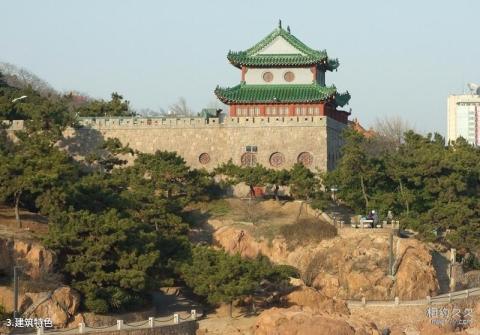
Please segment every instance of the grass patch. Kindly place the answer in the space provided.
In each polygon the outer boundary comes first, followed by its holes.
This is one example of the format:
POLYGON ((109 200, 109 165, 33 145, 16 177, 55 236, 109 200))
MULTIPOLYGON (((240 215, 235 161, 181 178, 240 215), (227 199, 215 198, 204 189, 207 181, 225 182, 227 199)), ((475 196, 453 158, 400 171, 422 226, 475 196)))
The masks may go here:
POLYGON ((228 201, 222 199, 219 199, 206 202, 199 202, 191 203, 187 206, 182 214, 182 217, 185 222, 189 223, 192 227, 204 224, 211 218, 223 218, 231 212, 231 207, 228 201))
POLYGON ((268 246, 271 247, 273 239, 279 235, 280 233, 280 225, 273 224, 266 222, 256 225, 254 231, 254 236, 257 241, 263 239, 268 241, 268 246))
POLYGON ((211 217, 219 217, 224 216, 230 213, 232 209, 228 201, 224 199, 215 199, 217 200, 212 200, 204 202, 197 202, 190 205, 188 209, 191 211, 197 211, 203 214, 207 214, 211 217))
POLYGON ((287 245, 290 250, 295 248, 300 245, 306 245, 304 244, 319 242, 326 239, 334 238, 338 233, 336 227, 317 219, 311 218, 307 219, 302 219, 294 224, 282 225, 279 230, 280 234, 284 237, 287 242, 287 245))
POLYGON ((217 199, 219 200, 214 200, 207 203, 206 210, 208 213, 214 217, 219 217, 224 216, 230 213, 231 212, 231 208, 229 202, 224 199, 217 199))

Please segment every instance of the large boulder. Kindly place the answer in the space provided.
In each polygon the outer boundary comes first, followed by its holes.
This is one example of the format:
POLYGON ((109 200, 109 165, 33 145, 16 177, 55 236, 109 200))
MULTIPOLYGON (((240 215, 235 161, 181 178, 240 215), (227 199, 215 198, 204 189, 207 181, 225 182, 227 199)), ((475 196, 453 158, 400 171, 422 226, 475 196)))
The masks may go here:
POLYGON ((429 251, 424 244, 417 240, 411 239, 400 240, 398 247, 396 278, 395 295, 404 300, 412 300, 434 295, 438 292, 439 288, 435 270, 432 265, 432 257, 429 251))
POLYGON ((46 274, 52 273, 53 271, 55 260, 55 254, 51 251, 45 248, 41 243, 31 240, 27 240, 4 238, 0 238, 0 259, 2 260, 0 263, 0 271, 11 274, 15 261, 22 266, 22 273, 28 275, 31 279, 35 280, 46 274))
POLYGON ((321 312, 336 313, 349 314, 349 310, 345 301, 342 300, 329 298, 319 291, 313 288, 305 286, 302 282, 294 288, 294 290, 286 296, 286 302, 290 305, 295 305, 309 308, 315 312, 321 312))
POLYGON ((23 306, 23 316, 27 318, 50 318, 54 326, 59 328, 63 328, 70 322, 76 318, 80 304, 80 296, 78 292, 68 286, 64 286, 57 289, 52 292, 29 293, 25 293, 23 301, 28 301, 31 303, 27 306, 23 306))
POLYGON ((374 324, 361 319, 354 319, 346 315, 331 314, 320 312, 316 312, 311 309, 297 306, 286 308, 273 308, 265 311, 260 314, 255 325, 255 335, 322 335, 326 334, 347 335, 353 335, 357 334, 368 335, 380 335, 380 333, 374 324))

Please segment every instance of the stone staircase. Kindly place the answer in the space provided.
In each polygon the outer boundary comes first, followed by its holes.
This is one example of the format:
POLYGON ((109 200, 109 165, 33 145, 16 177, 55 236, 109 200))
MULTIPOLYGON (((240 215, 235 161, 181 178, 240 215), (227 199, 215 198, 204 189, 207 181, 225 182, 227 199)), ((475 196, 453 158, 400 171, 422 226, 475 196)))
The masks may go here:
POLYGON ((432 264, 436 272, 437 278, 439 284, 440 290, 439 292, 440 294, 449 292, 450 288, 449 266, 450 264, 448 256, 437 251, 432 252, 432 264))

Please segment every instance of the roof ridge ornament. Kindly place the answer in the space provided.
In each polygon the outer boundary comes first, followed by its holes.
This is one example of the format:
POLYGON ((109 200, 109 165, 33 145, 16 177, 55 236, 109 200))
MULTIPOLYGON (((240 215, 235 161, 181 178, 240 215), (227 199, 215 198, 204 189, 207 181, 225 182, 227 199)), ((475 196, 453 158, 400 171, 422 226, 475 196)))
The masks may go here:
POLYGON ((279 19, 278 26, 279 29, 282 29, 282 23, 281 19, 279 19))
POLYGON ((288 24, 287 29, 287 31, 290 35, 291 30, 290 32, 290 27, 288 24))

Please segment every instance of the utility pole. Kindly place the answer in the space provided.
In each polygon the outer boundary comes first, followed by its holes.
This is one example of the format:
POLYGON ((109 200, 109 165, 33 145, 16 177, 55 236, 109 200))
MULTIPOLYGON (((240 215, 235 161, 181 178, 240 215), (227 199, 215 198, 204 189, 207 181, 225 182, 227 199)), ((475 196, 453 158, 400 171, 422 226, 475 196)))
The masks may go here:
POLYGON ((18 305, 19 287, 19 280, 18 275, 19 277, 19 271, 21 268, 21 266, 14 266, 13 271, 13 278, 14 298, 14 318, 18 317, 18 305))

